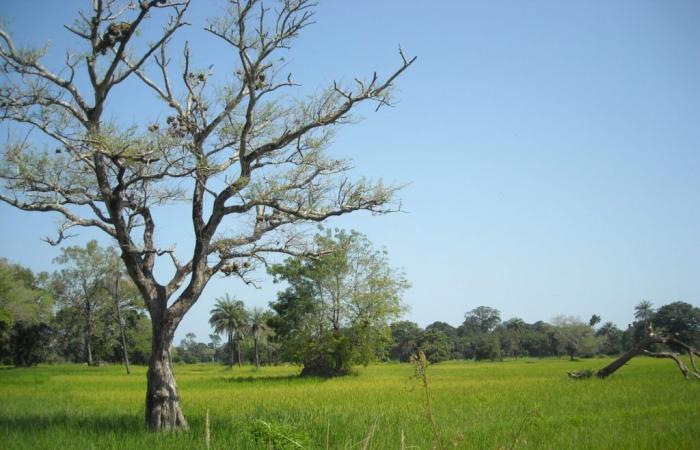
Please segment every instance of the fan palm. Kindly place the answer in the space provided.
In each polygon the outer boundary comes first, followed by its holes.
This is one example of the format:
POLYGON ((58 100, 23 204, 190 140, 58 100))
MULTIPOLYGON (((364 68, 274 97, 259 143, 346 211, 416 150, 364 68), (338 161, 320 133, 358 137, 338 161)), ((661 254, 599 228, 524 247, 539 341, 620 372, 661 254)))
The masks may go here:
POLYGON ((254 345, 254 357, 256 369, 260 367, 259 360, 259 345, 262 334, 268 328, 267 323, 268 316, 262 308, 254 307, 250 312, 249 319, 250 317, 249 325, 254 345))
POLYGON ((649 322, 653 315, 654 311, 653 305, 650 301, 644 300, 635 306, 635 312, 634 317, 639 320, 643 320, 645 324, 649 322))
POLYGON ((247 325, 247 312, 243 302, 232 298, 227 294, 223 297, 217 298, 214 307, 210 312, 209 324, 213 327, 215 332, 221 334, 225 334, 228 340, 229 356, 229 366, 233 367, 233 343, 235 337, 238 360, 238 365, 241 366, 241 362, 240 341, 247 325))

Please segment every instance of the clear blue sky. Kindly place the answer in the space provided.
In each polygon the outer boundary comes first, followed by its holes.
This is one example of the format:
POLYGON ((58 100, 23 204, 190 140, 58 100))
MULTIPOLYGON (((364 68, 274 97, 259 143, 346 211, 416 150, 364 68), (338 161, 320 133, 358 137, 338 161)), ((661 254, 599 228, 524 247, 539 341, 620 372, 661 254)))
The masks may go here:
MULTIPOLYGON (((398 64, 397 44, 420 59, 398 82, 396 109, 363 110, 364 121, 340 131, 331 152, 355 159, 355 174, 409 184, 400 195, 408 213, 373 218, 363 214, 333 221, 330 225, 356 228, 387 249, 393 264, 404 269, 413 286, 404 296, 412 311, 405 317, 424 326, 439 319, 458 326, 465 312, 481 304, 500 309, 504 318, 521 317, 529 322, 567 313, 587 320, 593 312, 624 327, 631 320, 633 306, 644 298, 659 305, 680 299, 700 306, 700 1, 446 1, 366 0, 347 2, 324 1, 317 9, 317 23, 306 31, 288 57, 290 68, 308 91, 338 78, 347 80, 376 71, 384 75, 398 64)), ((60 26, 71 22, 75 8, 89 2, 3 1, 0 12, 19 43, 36 44, 51 39, 50 62, 61 62, 69 36, 60 26)), ((0 207, 0 255, 38 271, 55 269, 50 261, 59 252, 38 239, 51 233, 57 219, 43 214, 20 213, 4 205, 0 207)), ((210 333, 206 318, 215 298, 227 291, 253 305, 265 306, 280 288, 266 281, 258 291, 230 279, 214 280, 180 327, 178 339, 191 330, 202 340, 210 333)), ((122 89, 107 114, 129 123, 162 114, 139 89, 122 89)), ((225 66, 228 56, 193 32, 191 40, 200 60, 225 66)), ((172 221, 159 237, 159 242, 177 241, 184 250, 189 223, 177 223, 177 210, 164 213, 172 221)), ((217 14, 218 9, 205 10, 215 2, 196 2, 193 20, 217 14)), ((81 244, 98 234, 86 232, 69 244, 81 244)))

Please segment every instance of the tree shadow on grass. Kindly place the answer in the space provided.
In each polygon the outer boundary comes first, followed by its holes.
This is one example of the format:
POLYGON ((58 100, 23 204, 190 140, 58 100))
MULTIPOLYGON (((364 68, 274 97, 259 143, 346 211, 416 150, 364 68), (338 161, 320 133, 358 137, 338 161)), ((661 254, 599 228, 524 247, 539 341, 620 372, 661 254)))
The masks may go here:
POLYGON ((96 433, 131 434, 136 430, 144 429, 143 417, 139 415, 118 414, 106 416, 94 416, 74 415, 63 413, 56 414, 24 415, 9 417, 0 416, 0 429, 4 429, 16 431, 29 431, 46 430, 54 428, 62 429, 89 430, 96 433))
POLYGON ((287 374, 289 375, 265 376, 238 376, 222 377, 221 380, 226 382, 233 383, 269 383, 288 382, 292 380, 297 380, 302 378, 297 374, 287 374))
POLYGON ((220 380, 230 383, 250 384, 254 383, 267 384, 280 384, 293 382, 316 383, 327 381, 327 379, 319 377, 303 377, 298 374, 288 374, 290 375, 268 376, 244 376, 222 377, 220 380))

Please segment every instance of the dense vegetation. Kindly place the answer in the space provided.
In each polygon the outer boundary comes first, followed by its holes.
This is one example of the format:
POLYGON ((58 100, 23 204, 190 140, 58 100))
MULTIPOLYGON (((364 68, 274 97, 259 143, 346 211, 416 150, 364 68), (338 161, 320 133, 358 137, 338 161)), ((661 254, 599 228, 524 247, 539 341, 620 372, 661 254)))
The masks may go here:
MULTIPOLYGON (((517 317, 504 321, 496 308, 480 306, 468 311, 462 324, 455 326, 439 321, 422 328, 414 322, 395 320, 402 311, 399 295, 407 284, 402 275, 389 267, 384 254, 375 250, 361 233, 319 234, 319 241, 340 250, 312 261, 292 257, 271 269, 272 274, 289 284, 271 304, 271 309, 249 308, 242 301, 227 297, 218 300, 212 314, 213 331, 207 343, 199 342, 191 332, 173 349, 174 362, 255 363, 269 365, 291 362, 301 364, 312 375, 341 375, 349 372, 352 366, 387 360, 407 361, 421 349, 431 362, 465 359, 500 361, 504 358, 567 356, 571 359, 601 355, 616 355, 633 347, 647 332, 649 327, 667 332, 696 347, 700 346, 700 309, 682 301, 669 303, 655 310, 650 302, 642 300, 635 310, 635 320, 624 330, 594 314, 588 322, 561 315, 548 322, 527 323, 517 317)), ((100 248, 94 241, 83 247, 68 247, 57 261, 63 268, 52 274, 33 274, 29 269, 0 260, 0 362, 21 366, 33 365, 42 362, 122 363, 124 359, 117 312, 121 314, 128 357, 131 362, 142 364, 148 361, 150 349, 150 321, 139 306, 138 295, 130 284, 120 277, 119 262, 113 250, 100 248)))

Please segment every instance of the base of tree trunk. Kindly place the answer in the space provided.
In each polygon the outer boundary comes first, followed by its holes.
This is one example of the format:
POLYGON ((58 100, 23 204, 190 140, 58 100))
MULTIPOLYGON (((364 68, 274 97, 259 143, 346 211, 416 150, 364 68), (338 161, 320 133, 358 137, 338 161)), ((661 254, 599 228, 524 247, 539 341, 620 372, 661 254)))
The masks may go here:
POLYGON ((162 431, 186 429, 188 425, 181 409, 176 383, 172 371, 172 365, 168 354, 151 360, 147 375, 147 386, 145 418, 147 430, 157 432, 162 431))

